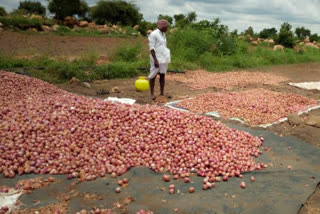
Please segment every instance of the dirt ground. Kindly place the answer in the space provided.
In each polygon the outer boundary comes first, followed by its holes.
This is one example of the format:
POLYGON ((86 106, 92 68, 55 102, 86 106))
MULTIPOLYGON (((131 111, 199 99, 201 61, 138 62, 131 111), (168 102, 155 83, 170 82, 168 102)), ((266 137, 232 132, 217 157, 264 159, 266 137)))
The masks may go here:
MULTIPOLYGON (((0 54, 13 54, 18 56, 33 55, 65 56, 72 57, 84 55, 92 51, 100 55, 109 56, 111 52, 125 42, 133 42, 137 39, 129 39, 93 37, 74 37, 64 36, 23 34, 14 32, 0 32, 0 54)), ((128 79, 103 80, 92 82, 90 89, 80 84, 60 84, 58 87, 67 91, 78 94, 103 99, 108 97, 131 98, 135 99, 140 104, 156 104, 150 97, 149 91, 139 92, 135 90, 134 81, 138 78, 128 79), (103 89, 109 93, 101 96, 96 93, 99 89, 103 89), (113 87, 119 87, 120 93, 111 92, 113 87)), ((307 63, 305 64, 300 64, 277 66, 273 66, 256 69, 249 69, 245 71, 253 71, 268 72, 287 77, 292 82, 320 81, 320 63, 307 63)), ((266 129, 282 136, 293 136, 316 146, 320 149, 320 128, 317 128, 302 124, 298 126, 292 126, 287 122, 282 123, 266 129)), ((212 88, 203 90, 192 91, 186 86, 179 82, 171 81, 166 81, 165 95, 169 101, 179 100, 188 97, 192 97, 201 94, 214 91, 221 91, 221 89, 212 88)), ((320 91, 314 90, 309 91, 293 87, 284 82, 278 86, 252 85, 245 89, 233 88, 232 91, 245 90, 249 88, 265 88, 276 91, 294 93, 315 99, 320 100, 320 91)), ((320 207, 320 186, 318 186, 314 193, 305 204, 299 213, 319 213, 320 207)), ((315 115, 320 116, 320 110, 315 110, 308 113, 308 115, 315 115)), ((159 83, 157 80, 156 84, 155 93, 159 95, 159 83)))
POLYGON ((52 57, 77 57, 84 56, 90 54, 97 54, 100 56, 110 56, 114 49, 118 47, 124 43, 134 43, 138 38, 118 38, 96 37, 86 37, 58 36, 50 34, 39 34, 41 33, 34 34, 22 33, 5 31, 0 33, 0 54, 8 54, 16 56, 40 56, 44 55, 52 57))

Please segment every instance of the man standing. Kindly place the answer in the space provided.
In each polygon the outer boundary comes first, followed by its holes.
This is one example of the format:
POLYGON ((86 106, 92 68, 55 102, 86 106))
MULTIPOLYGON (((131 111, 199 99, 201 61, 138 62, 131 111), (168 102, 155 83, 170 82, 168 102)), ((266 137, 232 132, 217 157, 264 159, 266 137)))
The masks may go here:
POLYGON ((150 81, 150 88, 151 96, 153 100, 155 99, 154 92, 155 80, 158 73, 160 74, 160 95, 164 97, 165 75, 168 69, 168 65, 171 61, 170 55, 170 51, 167 47, 166 42, 166 37, 165 32, 167 31, 168 25, 168 21, 164 20, 160 20, 156 23, 158 28, 151 33, 148 38, 149 39, 150 61, 150 74, 148 77, 150 81))

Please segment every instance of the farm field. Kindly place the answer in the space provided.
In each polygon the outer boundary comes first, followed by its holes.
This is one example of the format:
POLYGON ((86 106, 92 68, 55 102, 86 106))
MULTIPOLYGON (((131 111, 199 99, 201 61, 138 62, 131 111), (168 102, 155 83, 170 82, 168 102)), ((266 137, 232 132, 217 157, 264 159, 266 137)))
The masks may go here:
MULTIPOLYGON (((6 31, 0 33, 0 54, 13 56, 22 59, 27 59, 38 56, 46 56, 57 59, 66 59, 71 61, 89 53, 94 53, 100 64, 108 64, 113 53, 120 47, 126 44, 132 44, 142 38, 119 38, 60 36, 44 34, 31 34, 6 31)), ((269 84, 260 82, 244 85, 229 85, 227 80, 224 87, 209 87, 196 90, 184 82, 179 80, 184 74, 169 73, 167 76, 164 100, 168 102, 190 98, 209 93, 230 92, 241 92, 256 89, 265 89, 275 92, 296 94, 316 101, 320 100, 320 91, 300 89, 289 85, 289 83, 320 81, 320 62, 266 66, 257 68, 230 70, 215 74, 222 75, 228 72, 235 72, 239 76, 244 73, 252 74, 259 73, 278 76, 285 80, 275 84, 269 84)), ((128 206, 136 208, 144 207, 157 213, 166 213, 165 206, 174 208, 174 203, 185 203, 186 199, 193 200, 195 204, 202 204, 203 208, 205 200, 197 199, 196 194, 191 196, 176 198, 161 195, 154 196, 160 201, 156 203, 148 200, 153 195, 142 187, 145 183, 147 188, 155 187, 151 190, 156 195, 161 188, 169 186, 166 182, 159 182, 161 175, 155 175, 147 171, 140 172, 139 169, 133 168, 128 173, 131 177, 138 176, 133 182, 137 186, 125 192, 123 196, 111 195, 105 197, 114 202, 108 206, 118 213, 128 213, 128 206), (130 194, 135 195, 137 203, 132 199, 130 194), (138 191, 142 196, 137 196, 138 191), (147 175, 151 177, 143 177, 147 175)), ((320 127, 306 124, 306 120, 311 117, 320 117, 320 108, 301 115, 298 120, 290 120, 265 128, 254 127, 225 119, 210 117, 213 121, 219 121, 228 126, 246 130, 251 133, 270 136, 269 144, 274 146, 283 139, 291 149, 292 142, 299 144, 299 149, 303 149, 304 144, 308 150, 313 147, 315 154, 320 154, 320 127)), ((164 102, 152 101, 148 91, 136 91, 133 84, 138 77, 133 78, 96 80, 90 81, 90 87, 86 87, 79 82, 72 83, 68 82, 54 84, 58 89, 52 88, 53 91, 62 89, 63 93, 71 92, 66 96, 80 96, 87 101, 91 98, 99 100, 109 97, 128 98, 135 99, 138 106, 151 106, 158 109, 167 109, 164 102), (98 94, 102 89, 108 93, 103 95, 98 94), (115 86, 118 90, 114 91, 115 86)), ((52 186, 42 188, 31 193, 29 197, 38 202, 45 193, 57 198, 62 207, 57 209, 65 210, 69 206, 73 211, 85 206, 89 209, 98 205, 97 201, 101 201, 99 189, 101 185, 108 186, 110 182, 113 188, 116 179, 108 178, 99 178, 95 181, 81 183, 71 182, 64 176, 55 176, 61 183, 59 195, 52 186), (81 200, 85 205, 77 207, 75 200, 81 200)), ((306 168, 312 172, 317 173, 318 177, 311 176, 304 178, 307 186, 307 180, 314 180, 319 182, 311 192, 310 196, 298 212, 300 214, 311 214, 320 212, 320 173, 319 163, 315 163, 314 167, 306 168)), ((228 195, 229 201, 240 206, 231 211, 240 212, 242 208, 254 214, 255 205, 245 202, 246 206, 240 201, 232 201, 228 195)), ((0 177, 0 186, 5 185, 13 186, 19 179, 17 175, 13 180, 0 177)), ((24 196, 23 201, 34 211, 41 208, 41 201, 39 206, 29 204, 38 204, 24 196)), ((280 164, 282 158, 278 158, 273 164, 282 170, 288 166, 280 164)), ((171 213, 186 213, 182 205, 177 209, 170 209, 171 213)), ((198 184, 199 195, 204 198, 210 196, 207 192, 202 193, 198 184)), ((290 165, 291 161, 296 162, 294 155, 289 157, 286 164, 290 165)), ((154 93, 159 94, 159 84, 157 79, 154 93)), ((240 197, 242 193, 235 189, 235 197, 240 197)), ((232 187, 241 188, 233 180, 232 187)), ((304 189, 308 187, 298 186, 294 188, 304 189)), ((265 151, 267 157, 271 156, 269 151, 265 151)), ((285 158, 288 151, 282 151, 285 158)), ((33 178, 28 174, 24 179, 33 178)), ((1 108, 5 108, 5 103, 1 103, 1 108)), ((217 186, 227 184, 217 182, 217 186)), ((223 193, 218 197, 228 197, 223 193)), ((20 213, 27 213, 31 210, 25 210, 20 213)), ((195 179, 197 184, 202 182, 198 179, 195 179)), ((184 189, 184 195, 189 194, 184 189)), ((198 213, 203 213, 200 207, 198 213)), ((125 173, 121 178, 127 177, 125 173)), ((245 191, 254 187, 250 186, 245 191)), ((188 74, 195 71, 187 71, 188 74)), ((271 185, 274 191, 276 187, 271 185)), ((50 197, 46 205, 50 203, 50 197)), ((302 204, 294 204, 299 207, 302 204)), ((147 43, 146 38, 142 41, 147 43)), ((248 194, 243 197, 250 197, 248 194)), ((277 178, 273 178, 276 183, 277 178)), ((182 185, 177 182, 177 186, 182 185)), ((112 187, 108 187, 110 192, 112 187)), ((267 195, 272 199, 272 195, 267 195)), ((129 189, 131 185, 129 180, 129 189)))

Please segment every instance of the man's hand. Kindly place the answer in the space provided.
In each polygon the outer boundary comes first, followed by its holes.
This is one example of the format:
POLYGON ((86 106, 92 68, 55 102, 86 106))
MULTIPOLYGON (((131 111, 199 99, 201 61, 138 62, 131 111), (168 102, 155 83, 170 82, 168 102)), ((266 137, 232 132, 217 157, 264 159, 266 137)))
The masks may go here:
POLYGON ((152 48, 151 53, 151 54, 154 60, 154 64, 156 68, 159 68, 159 63, 156 56, 155 52, 152 48))
POLYGON ((159 68, 159 64, 157 58, 154 62, 155 67, 158 68, 159 68))

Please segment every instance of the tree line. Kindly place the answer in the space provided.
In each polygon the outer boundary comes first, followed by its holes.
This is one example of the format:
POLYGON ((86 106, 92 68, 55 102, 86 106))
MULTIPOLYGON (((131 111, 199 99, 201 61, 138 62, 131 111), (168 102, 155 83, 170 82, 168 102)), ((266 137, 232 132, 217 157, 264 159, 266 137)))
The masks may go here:
MULTIPOLYGON (((48 0, 48 11, 52 14, 54 14, 54 19, 61 20, 68 16, 76 16, 80 19, 90 21, 94 21, 98 24, 117 24, 129 26, 139 25, 139 31, 144 35, 146 35, 147 30, 155 28, 156 24, 145 20, 137 7, 134 3, 121 0, 100 0, 96 5, 89 7, 85 0, 48 0)), ((309 37, 311 41, 316 41, 320 40, 318 34, 312 34, 310 30, 303 27, 298 27, 293 31, 292 26, 288 23, 284 22, 281 26, 279 33, 276 28, 266 28, 256 34, 251 26, 239 34, 244 35, 249 35, 252 37, 257 37, 266 39, 271 38, 278 41, 279 44, 282 44, 287 47, 292 47, 295 36, 299 39, 302 40, 309 37)), ((186 14, 176 14, 172 16, 164 14, 159 14, 158 19, 166 19, 170 24, 172 26, 180 28, 191 27, 197 29, 213 29, 217 23, 206 20, 202 20, 196 23, 197 17, 196 12, 190 12, 186 14)), ((14 10, 9 14, 14 15, 25 15, 36 14, 46 16, 47 9, 39 2, 35 1, 21 1, 17 9, 14 10)), ((4 8, 0 6, 0 16, 4 16, 8 15, 4 8)), ((236 30, 230 33, 233 35, 239 35, 238 31, 236 30)))

